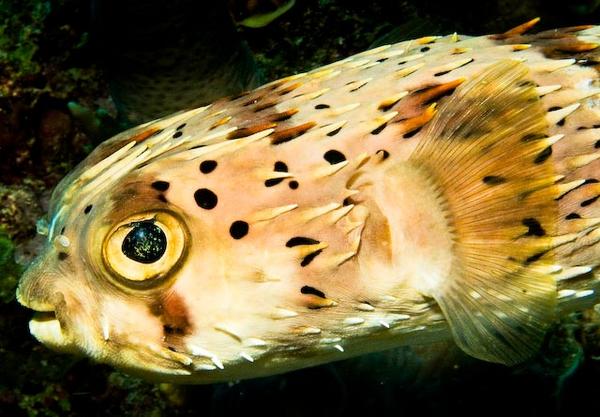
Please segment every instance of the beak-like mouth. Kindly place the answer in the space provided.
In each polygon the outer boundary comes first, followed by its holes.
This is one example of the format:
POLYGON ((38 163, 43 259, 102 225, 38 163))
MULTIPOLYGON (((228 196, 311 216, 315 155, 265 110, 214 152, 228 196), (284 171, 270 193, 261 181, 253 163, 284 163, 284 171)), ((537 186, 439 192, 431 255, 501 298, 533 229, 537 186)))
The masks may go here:
POLYGON ((54 312, 36 312, 31 320, 30 319, 29 326, 30 332, 36 339, 52 348, 58 348, 64 344, 64 337, 60 323, 54 312))
POLYGON ((54 348, 58 347, 64 343, 64 337, 60 323, 54 311, 36 311, 29 323, 29 329, 31 334, 40 342, 54 348))

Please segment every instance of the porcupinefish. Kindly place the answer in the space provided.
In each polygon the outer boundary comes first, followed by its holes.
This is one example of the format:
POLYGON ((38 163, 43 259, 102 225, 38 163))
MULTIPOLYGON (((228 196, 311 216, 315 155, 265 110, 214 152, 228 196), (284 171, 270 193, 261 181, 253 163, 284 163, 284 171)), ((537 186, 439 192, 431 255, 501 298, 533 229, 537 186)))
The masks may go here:
POLYGON ((268 375, 406 344, 424 343, 451 336, 461 349, 479 359, 510 365, 524 361, 537 350, 546 331, 559 314, 597 303, 600 284, 600 83, 600 26, 583 26, 525 35, 534 20, 503 34, 483 37, 433 36, 376 48, 309 72, 281 79, 244 94, 154 121, 124 132, 103 143, 58 185, 51 200, 45 251, 27 268, 18 288, 18 301, 37 312, 30 323, 31 333, 45 345, 58 350, 79 353, 148 378, 190 383, 206 383, 268 375))

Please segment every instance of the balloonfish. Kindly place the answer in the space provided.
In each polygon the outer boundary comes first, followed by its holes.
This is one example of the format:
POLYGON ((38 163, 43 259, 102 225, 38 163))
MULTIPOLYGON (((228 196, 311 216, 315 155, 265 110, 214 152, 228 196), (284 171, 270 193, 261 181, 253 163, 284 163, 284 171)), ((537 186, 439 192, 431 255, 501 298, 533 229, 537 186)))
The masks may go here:
POLYGON ((535 354, 548 328, 561 314, 598 303, 600 276, 600 26, 580 26, 526 35, 534 20, 502 34, 487 36, 431 36, 376 48, 317 69, 278 80, 241 95, 156 120, 124 132, 103 143, 54 189, 48 220, 39 229, 48 236, 45 248, 23 275, 17 294, 19 302, 37 312, 30 323, 31 334, 50 348, 81 354, 150 379, 190 383, 207 383, 269 375, 408 344, 420 344, 451 337, 464 352, 484 360, 513 366, 535 354))

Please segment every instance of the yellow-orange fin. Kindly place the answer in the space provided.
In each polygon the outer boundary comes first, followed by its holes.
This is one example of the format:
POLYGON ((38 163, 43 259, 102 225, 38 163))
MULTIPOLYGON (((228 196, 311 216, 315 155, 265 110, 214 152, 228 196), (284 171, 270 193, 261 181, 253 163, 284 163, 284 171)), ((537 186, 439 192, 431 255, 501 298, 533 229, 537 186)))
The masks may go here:
POLYGON ((557 297, 555 281, 542 266, 554 263, 546 255, 561 242, 557 234, 558 209, 555 190, 550 187, 540 193, 540 184, 552 184, 556 174, 552 160, 546 115, 525 65, 516 61, 506 60, 493 65, 459 87, 448 101, 442 105, 425 132, 424 138, 411 157, 409 163, 426 176, 444 211, 453 235, 452 264, 443 284, 430 288, 430 294, 439 304, 450 325, 455 341, 464 351, 480 359, 510 365, 524 361, 536 351, 554 317, 557 297))

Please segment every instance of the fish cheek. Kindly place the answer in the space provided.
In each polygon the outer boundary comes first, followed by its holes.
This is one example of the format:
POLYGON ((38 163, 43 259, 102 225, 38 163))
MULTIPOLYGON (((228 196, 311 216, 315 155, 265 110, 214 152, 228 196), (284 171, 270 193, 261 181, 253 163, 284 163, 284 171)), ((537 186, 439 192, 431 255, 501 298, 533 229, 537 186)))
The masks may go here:
POLYGON ((169 291, 159 295, 148 305, 150 313, 159 320, 162 325, 163 340, 166 346, 170 349, 177 351, 182 350, 183 338, 192 333, 192 326, 188 309, 183 298, 176 291, 169 291))

